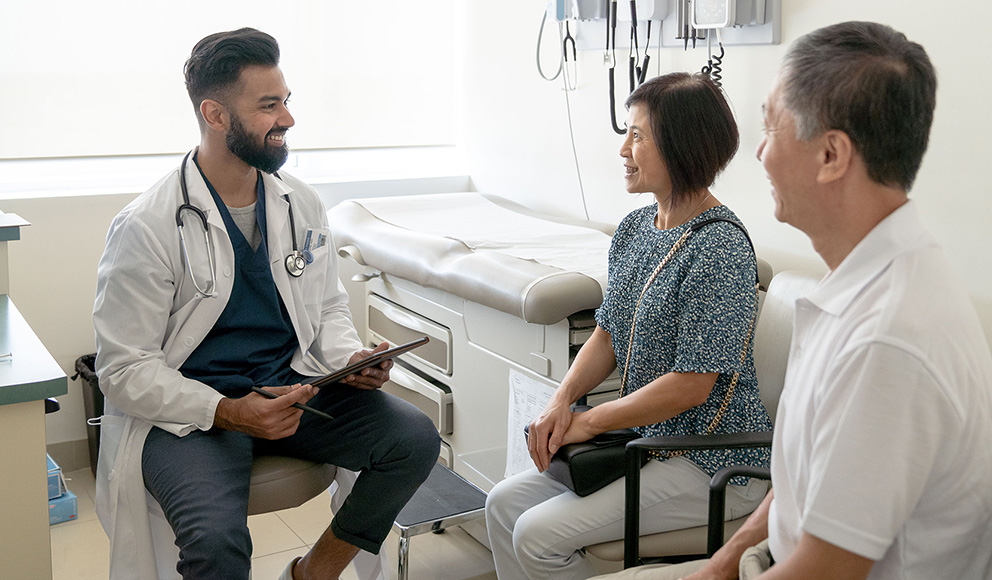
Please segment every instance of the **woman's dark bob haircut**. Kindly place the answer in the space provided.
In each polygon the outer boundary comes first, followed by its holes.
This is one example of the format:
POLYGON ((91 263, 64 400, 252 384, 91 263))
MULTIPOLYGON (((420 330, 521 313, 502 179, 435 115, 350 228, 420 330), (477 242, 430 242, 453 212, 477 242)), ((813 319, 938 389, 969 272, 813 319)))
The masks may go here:
POLYGON ((733 157, 739 147, 739 133, 733 114, 720 88, 706 74, 678 72, 657 77, 645 82, 628 97, 625 104, 628 109, 635 104, 645 104, 648 108, 652 137, 670 176, 672 186, 671 207, 676 207, 708 188, 733 157))

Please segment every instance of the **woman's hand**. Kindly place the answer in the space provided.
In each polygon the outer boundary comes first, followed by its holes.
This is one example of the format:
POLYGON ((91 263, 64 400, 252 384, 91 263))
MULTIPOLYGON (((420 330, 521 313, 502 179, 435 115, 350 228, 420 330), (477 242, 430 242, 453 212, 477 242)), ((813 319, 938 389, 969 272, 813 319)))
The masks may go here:
POLYGON ((573 414, 568 405, 556 404, 552 400, 539 417, 530 424, 527 442, 529 452, 540 473, 546 471, 555 452, 559 449, 572 421, 573 414))
POLYGON ((566 431, 562 437, 558 447, 574 443, 587 441, 604 431, 594 427, 589 419, 592 417, 591 410, 580 412, 572 412, 571 421, 566 431))
POLYGON ((584 343, 561 383, 540 416, 529 425, 528 450, 536 466, 540 472, 547 470, 552 456, 563 444, 586 440, 592 437, 595 433, 582 436, 587 425, 583 420, 577 425, 570 407, 572 403, 591 391, 611 374, 616 367, 611 338, 608 332, 597 325, 589 339, 584 343))

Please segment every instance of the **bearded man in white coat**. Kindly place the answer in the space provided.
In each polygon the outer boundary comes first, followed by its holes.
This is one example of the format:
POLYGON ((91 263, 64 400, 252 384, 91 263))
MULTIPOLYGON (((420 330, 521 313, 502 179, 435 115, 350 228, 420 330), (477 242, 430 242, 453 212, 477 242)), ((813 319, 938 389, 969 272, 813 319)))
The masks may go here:
POLYGON ((131 203, 113 220, 99 267, 94 319, 97 341, 96 369, 107 403, 97 480, 98 512, 111 540, 112 579, 158 577, 149 502, 158 502, 175 536, 180 556, 175 568, 183 578, 250 578, 251 541, 245 520, 252 455, 262 452, 307 458, 359 473, 351 491, 310 553, 289 563, 283 579, 336 578, 360 549, 377 554, 396 516, 429 473, 438 455, 439 437, 430 419, 416 408, 378 389, 389 377, 388 362, 318 390, 309 385, 310 379, 377 352, 364 349, 352 324, 322 204, 313 188, 279 170, 289 156, 285 136, 295 122, 288 108, 290 92, 280 69, 278 43, 270 36, 251 28, 209 35, 195 46, 185 68, 186 84, 201 130, 201 141, 180 166, 131 203), (303 402, 335 417, 330 422, 292 406, 303 402), (279 396, 270 399, 251 390, 260 385, 279 396))

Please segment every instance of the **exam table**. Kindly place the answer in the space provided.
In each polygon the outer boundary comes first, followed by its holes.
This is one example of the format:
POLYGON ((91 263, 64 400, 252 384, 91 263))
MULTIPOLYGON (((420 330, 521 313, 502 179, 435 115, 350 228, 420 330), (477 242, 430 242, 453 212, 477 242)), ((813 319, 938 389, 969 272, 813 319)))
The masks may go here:
MULTIPOLYGON (((595 328, 594 311, 603 299, 612 226, 542 216, 503 199, 472 193, 448 193, 344 201, 328 211, 330 228, 340 259, 341 276, 349 293, 355 324, 370 345, 384 340, 396 345, 426 334, 431 342, 398 358, 384 389, 413 402, 432 417, 442 437, 441 462, 487 492, 506 474, 511 378, 516 377, 552 388, 558 386, 575 354, 595 328)), ((620 382, 614 376, 591 394, 592 404, 597 397, 614 398, 620 382)))

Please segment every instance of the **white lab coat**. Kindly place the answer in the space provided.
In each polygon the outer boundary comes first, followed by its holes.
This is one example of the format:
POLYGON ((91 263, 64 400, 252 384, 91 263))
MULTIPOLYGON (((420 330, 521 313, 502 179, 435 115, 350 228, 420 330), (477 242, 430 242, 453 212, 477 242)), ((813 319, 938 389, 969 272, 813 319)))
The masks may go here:
MULTIPOLYGON (((183 203, 178 168, 127 206, 113 221, 99 266, 94 316, 98 354, 95 365, 106 400, 97 477, 96 510, 111 542, 111 580, 156 578, 156 545, 148 510, 149 497, 142 482, 141 459, 144 440, 152 425, 179 436, 210 428, 221 394, 205 384, 184 378, 177 370, 205 337, 223 311, 232 292, 235 254, 222 218, 195 164, 191 160, 185 170, 190 202, 206 214, 216 267, 216 297, 205 297, 195 289, 184 262, 176 220, 176 209, 183 203)), ((282 172, 281 179, 264 173, 268 249, 274 281, 291 319, 301 347, 295 354, 290 365, 300 373, 314 376, 344 365, 353 353, 362 348, 347 307, 347 295, 340 280, 322 203, 313 188, 282 172), (291 195, 298 247, 302 249, 307 228, 326 235, 324 246, 313 251, 313 260, 300 278, 289 277, 283 262, 292 249, 286 194, 291 195)), ((187 244, 197 283, 206 290, 210 275, 202 225, 192 212, 184 212, 187 244)), ((340 492, 350 491, 350 482, 345 482, 340 492)), ((174 545, 165 559, 173 558, 174 545)))

